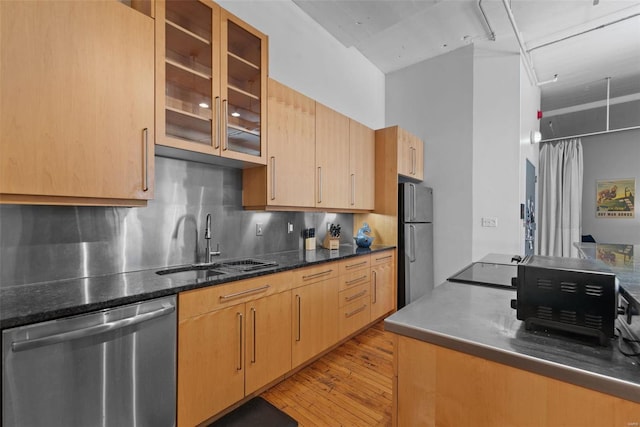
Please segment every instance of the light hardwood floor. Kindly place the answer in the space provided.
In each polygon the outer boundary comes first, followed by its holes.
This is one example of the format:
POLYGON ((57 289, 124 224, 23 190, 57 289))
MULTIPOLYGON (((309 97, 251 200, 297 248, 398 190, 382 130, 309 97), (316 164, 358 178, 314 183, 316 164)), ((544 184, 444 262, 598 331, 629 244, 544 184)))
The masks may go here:
POLYGON ((392 390, 392 372, 393 344, 390 333, 384 331, 383 324, 379 322, 292 376, 262 394, 265 399, 297 420, 300 426, 391 426, 392 390))

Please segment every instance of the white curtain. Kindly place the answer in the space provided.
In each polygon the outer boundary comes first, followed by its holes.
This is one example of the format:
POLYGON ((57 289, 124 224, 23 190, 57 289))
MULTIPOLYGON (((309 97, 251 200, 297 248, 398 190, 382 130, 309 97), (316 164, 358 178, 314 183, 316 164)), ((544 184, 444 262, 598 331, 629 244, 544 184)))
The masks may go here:
POLYGON ((552 143, 543 143, 540 152, 540 165, 539 188, 540 197, 539 216, 539 255, 570 257, 578 257, 578 252, 573 243, 581 241, 581 217, 583 182, 583 152, 580 138, 575 138, 552 143))

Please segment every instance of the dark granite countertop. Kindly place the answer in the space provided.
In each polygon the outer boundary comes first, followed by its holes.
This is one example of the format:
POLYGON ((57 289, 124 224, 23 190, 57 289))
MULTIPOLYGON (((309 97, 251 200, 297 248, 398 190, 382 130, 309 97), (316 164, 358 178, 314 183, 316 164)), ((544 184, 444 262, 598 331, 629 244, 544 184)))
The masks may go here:
MULTIPOLYGON (((251 256, 263 260, 277 262, 276 266, 252 272, 234 272, 199 280, 197 272, 189 271, 165 275, 155 274, 159 269, 155 269, 102 276, 50 282, 43 282, 0 289, 0 327, 3 329, 70 316, 174 294, 182 291, 227 283, 235 281, 341 259, 392 249, 393 246, 374 245, 369 249, 356 248, 354 245, 344 244, 336 252, 318 248, 314 251, 291 251, 251 256)), ((227 259, 216 259, 217 263, 227 259)))
POLYGON ((459 283, 445 282, 430 293, 385 319, 385 329, 392 332, 560 380, 640 403, 640 357, 625 357, 618 349, 616 340, 608 348, 574 337, 554 335, 543 331, 525 331, 524 323, 516 318, 516 311, 510 308, 510 300, 516 297, 515 291, 507 288, 502 289, 459 283))

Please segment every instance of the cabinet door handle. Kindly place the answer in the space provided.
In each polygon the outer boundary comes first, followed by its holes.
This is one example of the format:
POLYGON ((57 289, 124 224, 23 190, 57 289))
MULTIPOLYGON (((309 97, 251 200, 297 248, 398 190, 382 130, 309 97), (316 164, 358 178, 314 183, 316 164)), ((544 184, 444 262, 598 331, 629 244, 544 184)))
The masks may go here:
POLYGON ((228 99, 227 101, 226 99, 222 101, 223 105, 224 115, 224 122, 223 139, 223 149, 224 151, 228 150, 228 134, 227 130, 228 126, 228 99))
POLYGON ((347 318, 351 317, 356 314, 366 309, 366 304, 348 313, 345 313, 345 317, 347 318))
POLYGON ((373 277, 373 299, 372 304, 375 304, 377 301, 377 271, 373 270, 375 271, 372 271, 373 277))
POLYGON ((416 173, 416 162, 417 156, 416 149, 412 147, 412 174, 415 175, 416 173))
POLYGON ((383 260, 392 258, 392 255, 387 255, 389 256, 379 257, 381 258, 376 258, 376 261, 381 261, 383 260))
POLYGON ((270 285, 267 284, 258 288, 255 288, 242 291, 231 294, 225 295, 223 295, 219 297, 220 301, 225 301, 227 300, 236 298, 253 294, 263 292, 270 288, 270 285))
POLYGON ((354 205, 355 203, 355 174, 351 174, 351 205, 354 205))
POLYGON ((220 104, 221 100, 219 96, 216 96, 215 101, 215 108, 216 126, 215 139, 215 143, 214 147, 216 150, 220 148, 221 130, 220 104))
POLYGON ((345 297, 345 301, 348 302, 352 301, 356 299, 365 295, 367 291, 366 288, 365 290, 358 292, 358 293, 348 297, 345 297))
POLYGON ((270 157, 271 163, 271 200, 275 200, 276 196, 276 160, 274 156, 270 157))
POLYGON ((242 371, 243 347, 243 314, 239 312, 238 311, 237 315, 239 322, 239 357, 238 362, 237 371, 242 371))
POLYGON ((149 148, 148 145, 148 128, 144 128, 143 131, 143 170, 144 168, 143 177, 143 191, 145 192, 149 190, 148 169, 149 148))
POLYGON ((301 341, 301 299, 300 295, 296 295, 297 305, 297 329, 296 340, 297 342, 301 341))
POLYGON ((256 309, 252 307, 251 309, 252 317, 253 331, 252 335, 253 335, 252 339, 253 343, 252 352, 252 356, 251 363, 254 364, 256 363, 256 318, 257 314, 256 309))
POLYGON ((355 283, 359 282, 367 278, 367 277, 366 273, 365 275, 359 277, 355 279, 350 280, 345 282, 345 285, 351 285, 355 283))
POLYGON ((322 203, 322 194, 323 190, 322 185, 322 168, 320 165, 318 168, 318 203, 322 203))
POLYGON ((308 280, 314 278, 331 273, 333 269, 329 269, 331 270, 328 270, 313 274, 309 275, 305 275, 301 278, 303 278, 303 280, 308 280))
POLYGON ((367 263, 367 261, 363 261, 358 263, 345 266, 345 269, 351 269, 359 266, 366 265, 367 263))

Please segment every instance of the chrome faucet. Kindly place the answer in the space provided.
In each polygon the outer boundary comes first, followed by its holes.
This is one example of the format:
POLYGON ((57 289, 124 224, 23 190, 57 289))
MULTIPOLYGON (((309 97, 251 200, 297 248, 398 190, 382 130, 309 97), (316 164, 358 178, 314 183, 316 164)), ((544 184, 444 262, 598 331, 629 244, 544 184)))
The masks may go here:
POLYGON ((204 237, 206 241, 206 245, 205 256, 206 256, 205 263, 213 263, 213 256, 220 256, 219 245, 218 243, 217 246, 216 251, 212 251, 210 243, 211 237, 211 214, 206 214, 206 225, 205 230, 204 237))

